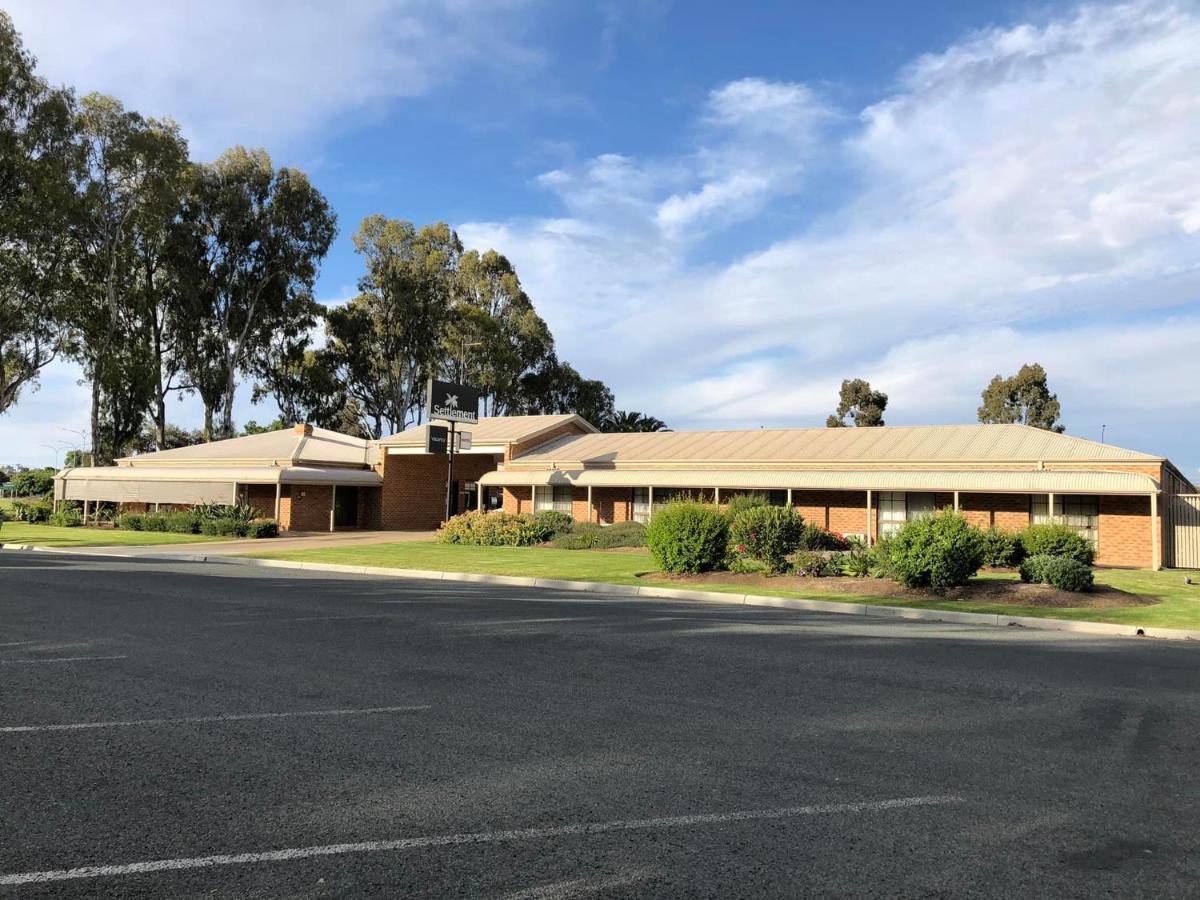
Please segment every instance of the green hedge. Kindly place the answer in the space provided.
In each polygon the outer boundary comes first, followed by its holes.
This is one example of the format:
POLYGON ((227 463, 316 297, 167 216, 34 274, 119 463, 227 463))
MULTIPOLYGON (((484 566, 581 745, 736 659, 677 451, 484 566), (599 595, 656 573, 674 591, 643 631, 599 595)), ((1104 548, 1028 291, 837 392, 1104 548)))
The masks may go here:
POLYGON ((698 502, 671 502, 655 513, 647 530, 647 546, 662 569, 669 573, 697 573, 717 569, 723 562, 728 548, 729 522, 716 506, 698 502))
POLYGON ((1029 583, 1044 583, 1065 591, 1080 592, 1092 590, 1094 583, 1094 574, 1090 567, 1071 557, 1042 554, 1028 557, 1020 566, 1020 576, 1023 581, 1029 583))
POLYGON ((787 570, 789 556, 798 549, 804 530, 803 517, 792 507, 766 506, 755 506, 743 510, 733 520, 729 527, 731 542, 739 554, 745 554, 762 562, 771 573, 781 573, 787 570))
POLYGON ((1074 530, 1063 524, 1042 524, 1030 526, 1021 533, 1020 539, 1026 555, 1031 556, 1043 555, 1069 557, 1084 565, 1090 566, 1094 562, 1095 551, 1090 541, 1074 530))
POLYGON ((472 511, 453 517, 441 526, 435 536, 437 541, 449 544, 488 546, 529 546, 542 543, 549 539, 553 534, 545 524, 540 524, 531 516, 523 514, 516 515, 499 511, 486 513, 472 511))
POLYGON ((937 515, 908 521, 900 530, 890 544, 891 563, 897 580, 909 587, 922 588, 941 594, 950 588, 964 584, 979 570, 984 561, 985 541, 982 531, 971 526, 958 514, 948 511, 937 515))
POLYGON ((543 510, 533 514, 532 520, 535 525, 545 531, 547 540, 557 534, 571 532, 576 523, 571 515, 553 510, 543 510))
POLYGON ((554 548, 575 550, 590 549, 609 549, 625 547, 641 547, 646 545, 646 527, 640 523, 631 521, 608 526, 602 526, 595 523, 579 522, 573 523, 571 530, 556 533, 550 543, 554 548))
POLYGON ((1019 565, 1025 555, 1025 550, 1019 534, 1002 530, 993 526, 984 532, 984 564, 991 567, 1008 568, 1019 565))

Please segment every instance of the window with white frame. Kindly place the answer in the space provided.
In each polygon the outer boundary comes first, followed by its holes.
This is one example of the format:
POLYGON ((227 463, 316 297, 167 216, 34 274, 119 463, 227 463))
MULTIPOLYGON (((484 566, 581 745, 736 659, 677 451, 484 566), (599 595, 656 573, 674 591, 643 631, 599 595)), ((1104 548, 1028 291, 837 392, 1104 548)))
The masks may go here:
POLYGON ((1056 523, 1065 525, 1083 535, 1095 546, 1098 542, 1098 497, 1085 495, 1055 495, 1053 515, 1049 511, 1049 497, 1045 495, 1031 495, 1031 523, 1036 524, 1056 523))
POLYGON ((535 486, 534 511, 539 512, 549 510, 560 512, 568 515, 572 515, 573 488, 569 485, 558 485, 550 486, 535 486))
POLYGON ((931 493, 903 492, 880 492, 878 506, 879 532, 881 536, 888 537, 895 535, 901 528, 905 522, 934 515, 936 511, 935 495, 931 493))
POLYGON ((636 487, 632 489, 632 519, 637 522, 645 523, 649 521, 650 515, 650 492, 649 488, 638 488, 636 487))

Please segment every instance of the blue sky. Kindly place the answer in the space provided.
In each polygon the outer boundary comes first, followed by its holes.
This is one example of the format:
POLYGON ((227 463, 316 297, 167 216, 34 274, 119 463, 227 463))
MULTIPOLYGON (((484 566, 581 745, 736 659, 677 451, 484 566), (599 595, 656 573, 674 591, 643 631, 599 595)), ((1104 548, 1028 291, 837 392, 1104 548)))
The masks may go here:
MULTIPOLYGON (((1192 477, 1200 473, 1200 353, 1200 7, 1195 3, 727 3, 366 0, 351 4, 293 3, 9 0, 6 5, 49 78, 114 94, 146 114, 175 116, 201 159, 235 143, 267 147, 277 162, 306 169, 338 211, 342 232, 324 267, 318 291, 327 302, 350 296, 360 268, 348 237, 366 213, 454 224, 468 245, 509 255, 569 361, 615 388, 619 406, 654 413, 676 428, 822 425, 842 378, 862 376, 890 394, 889 423, 971 422, 986 380, 1035 359, 1047 366, 1069 431, 1167 455, 1192 477)), ((52 445, 86 424, 86 394, 70 366, 59 366, 0 423, 4 462, 52 462, 52 445)), ((275 410, 251 406, 243 389, 238 418, 271 419, 275 410)), ((199 408, 183 400, 175 420, 193 426, 199 408)))

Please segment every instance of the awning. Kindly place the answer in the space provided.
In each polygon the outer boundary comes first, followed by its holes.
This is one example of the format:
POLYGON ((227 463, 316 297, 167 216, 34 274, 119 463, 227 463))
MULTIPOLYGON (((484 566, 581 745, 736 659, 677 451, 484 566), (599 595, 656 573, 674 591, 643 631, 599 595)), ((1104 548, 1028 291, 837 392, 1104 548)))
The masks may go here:
POLYGON ((726 489, 888 491, 950 491, 992 493, 1119 494, 1144 495, 1159 492, 1159 482, 1147 475, 1136 473, 1080 471, 912 471, 866 470, 814 471, 802 470, 568 469, 508 469, 486 473, 479 481, 486 486, 517 486, 562 485, 604 487, 644 487, 698 489, 722 488, 726 489))
POLYGON ((233 502, 236 486, 251 484, 313 484, 374 487, 382 486, 382 477, 372 470, 333 467, 273 466, 226 467, 186 467, 112 466, 63 469, 55 476, 55 497, 59 499, 188 504, 233 502))

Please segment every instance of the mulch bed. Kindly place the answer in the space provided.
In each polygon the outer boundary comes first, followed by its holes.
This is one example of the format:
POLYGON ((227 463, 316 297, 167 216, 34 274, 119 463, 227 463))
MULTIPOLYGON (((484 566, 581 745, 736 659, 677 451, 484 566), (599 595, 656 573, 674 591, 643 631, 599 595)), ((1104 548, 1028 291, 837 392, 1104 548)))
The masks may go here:
POLYGON ((1156 605, 1158 599, 1130 593, 1099 584, 1091 592, 1077 593, 1062 591, 1047 585, 988 579, 973 581, 962 587, 952 589, 940 598, 925 591, 905 587, 890 580, 876 578, 775 576, 710 572, 696 575, 667 575, 656 573, 650 577, 684 585, 701 587, 706 584, 736 585, 750 593, 757 589, 780 591, 808 591, 894 599, 928 600, 933 599, 958 600, 974 603, 1046 608, 1114 608, 1156 605))

